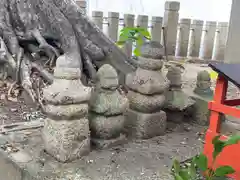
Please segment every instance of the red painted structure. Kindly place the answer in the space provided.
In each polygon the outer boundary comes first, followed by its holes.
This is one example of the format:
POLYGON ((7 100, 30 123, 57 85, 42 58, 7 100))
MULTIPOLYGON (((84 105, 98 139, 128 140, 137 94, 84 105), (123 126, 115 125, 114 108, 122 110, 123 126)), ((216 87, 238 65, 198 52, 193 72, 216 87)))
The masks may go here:
MULTIPOLYGON (((204 154, 208 157, 209 161, 209 165, 211 165, 212 159, 212 154, 213 150, 212 139, 216 136, 221 134, 220 129, 221 123, 219 118, 221 113, 235 117, 240 119, 240 109, 233 107, 240 105, 240 99, 228 100, 226 98, 227 91, 228 85, 228 81, 232 82, 240 89, 240 64, 238 64, 238 68, 232 66, 228 64, 210 64, 209 66, 214 70, 218 72, 218 78, 216 84, 214 96, 213 101, 209 102, 210 118, 210 124, 208 129, 206 133, 204 150, 204 154), (232 76, 230 74, 235 72, 236 74, 232 76)), ((229 146, 225 148, 217 158, 214 167, 214 169, 221 165, 229 165, 233 167, 236 171, 236 173, 230 176, 235 179, 240 180, 240 143, 238 144, 229 146)), ((226 136, 222 135, 221 139, 227 138, 226 136)))

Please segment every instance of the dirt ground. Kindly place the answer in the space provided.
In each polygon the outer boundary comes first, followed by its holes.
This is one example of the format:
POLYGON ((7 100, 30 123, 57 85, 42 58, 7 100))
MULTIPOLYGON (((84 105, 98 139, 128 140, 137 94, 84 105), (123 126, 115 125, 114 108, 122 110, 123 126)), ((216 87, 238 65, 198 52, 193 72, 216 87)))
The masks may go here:
MULTIPOLYGON (((78 179, 87 180, 169 180, 173 179, 170 173, 172 163, 175 158, 181 161, 192 157, 202 151, 205 127, 199 126, 195 124, 187 123, 183 123, 181 124, 172 124, 164 136, 160 136, 145 140, 131 140, 130 138, 126 144, 103 150, 97 150, 93 149, 89 154, 76 161, 69 163, 59 163, 49 155, 43 151, 43 144, 40 133, 41 133, 41 129, 32 129, 10 132, 4 135, 4 139, 8 139, 8 143, 12 144, 17 149, 22 149, 18 154, 17 161, 24 162, 25 157, 31 157, 32 161, 28 162, 24 165, 24 169, 33 174, 39 174, 47 179, 55 179, 51 177, 62 177, 57 179, 66 180, 80 180, 78 179), (79 173, 81 178, 76 178, 79 173), (70 178, 72 174, 75 178, 70 178)), ((0 135, 0 143, 3 142, 2 137, 0 135)))
POLYGON ((26 101, 26 99, 24 99, 24 94, 22 94, 19 98, 12 101, 7 100, 6 96, 8 92, 10 81, 0 81, 0 99, 1 97, 0 104, 0 125, 7 124, 15 123, 19 122, 30 121, 43 117, 43 115, 39 110, 35 104, 31 103, 31 101, 26 101))

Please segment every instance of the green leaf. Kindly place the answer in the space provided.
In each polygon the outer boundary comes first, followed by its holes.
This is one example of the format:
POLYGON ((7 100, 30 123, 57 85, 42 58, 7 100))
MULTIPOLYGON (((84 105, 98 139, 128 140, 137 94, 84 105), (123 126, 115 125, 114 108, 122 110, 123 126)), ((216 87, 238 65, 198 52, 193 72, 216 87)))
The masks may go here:
POLYGON ((191 179, 191 178, 188 171, 186 170, 180 170, 179 175, 183 180, 187 180, 191 179))
POLYGON ((130 37, 126 34, 120 34, 119 39, 119 41, 125 41, 129 40, 130 37))
POLYGON ((215 159, 222 151, 224 147, 224 142, 223 142, 219 140, 217 142, 216 141, 214 145, 213 158, 215 159))
POLYGON ((189 174, 189 176, 192 178, 190 179, 195 179, 196 175, 197 175, 194 161, 193 160, 188 168, 189 174))
POLYGON ((118 41, 117 40, 116 45, 120 45, 120 46, 125 44, 127 42, 123 41, 118 41))
POLYGON ((220 166, 222 167, 218 167, 215 171, 215 176, 221 177, 231 174, 232 174, 236 171, 230 166, 220 166))
POLYGON ((212 141, 213 146, 214 145, 218 142, 219 142, 219 138, 222 136, 220 135, 216 136, 215 136, 212 141))
POLYGON ((174 176, 175 180, 183 180, 185 179, 181 179, 183 178, 178 174, 175 173, 174 176))
POLYGON ((134 49, 134 55, 138 57, 141 55, 140 49, 137 47, 134 49))
POLYGON ((240 135, 232 135, 234 136, 230 136, 226 142, 225 140, 224 146, 229 146, 230 145, 237 144, 240 140, 240 135))
POLYGON ((201 171, 205 172, 207 170, 208 166, 208 162, 207 158, 204 154, 200 154, 200 155, 196 157, 195 161, 196 165, 201 171))
POLYGON ((142 38, 138 38, 137 43, 138 48, 139 47, 143 45, 144 42, 142 38))
POLYGON ((135 36, 136 32, 135 30, 131 30, 130 32, 129 30, 129 36, 135 36))
POLYGON ((175 173, 179 174, 180 170, 180 165, 179 161, 175 159, 173 162, 173 168, 175 173))
POLYGON ((141 28, 139 32, 140 32, 140 34, 148 39, 151 39, 151 36, 148 30, 144 28, 141 28))
POLYGON ((212 141, 213 146, 214 146, 213 157, 215 160, 216 158, 222 151, 224 147, 224 143, 226 143, 218 138, 222 137, 219 135, 217 136, 215 136, 212 141))

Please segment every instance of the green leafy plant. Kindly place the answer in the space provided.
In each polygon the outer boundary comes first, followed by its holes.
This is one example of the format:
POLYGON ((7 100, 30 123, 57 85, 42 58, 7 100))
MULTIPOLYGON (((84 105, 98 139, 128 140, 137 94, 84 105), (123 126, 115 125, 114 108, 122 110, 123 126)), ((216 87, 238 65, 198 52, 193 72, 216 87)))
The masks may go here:
POLYGON ((230 166, 226 165, 218 167, 215 170, 211 168, 215 166, 216 159, 221 152, 222 152, 224 148, 230 145, 237 144, 240 140, 240 136, 238 135, 234 135, 236 136, 231 136, 226 140, 220 140, 220 136, 216 136, 212 141, 213 147, 214 145, 214 150, 212 156, 213 160, 210 166, 208 166, 208 158, 203 154, 202 153, 194 157, 190 163, 184 167, 180 166, 180 164, 178 160, 174 160, 173 165, 172 172, 175 179, 176 180, 193 180, 197 179, 197 172, 199 171, 205 175, 205 179, 208 180, 212 180, 218 178, 224 178, 228 175, 234 173, 236 171, 230 166))
POLYGON ((134 47, 134 55, 138 57, 141 53, 140 54, 140 49, 144 42, 150 40, 151 40, 151 36, 148 30, 144 28, 138 27, 124 27, 120 32, 119 39, 116 44, 117 44, 117 46, 121 48, 122 47, 128 42, 132 42, 134 47))

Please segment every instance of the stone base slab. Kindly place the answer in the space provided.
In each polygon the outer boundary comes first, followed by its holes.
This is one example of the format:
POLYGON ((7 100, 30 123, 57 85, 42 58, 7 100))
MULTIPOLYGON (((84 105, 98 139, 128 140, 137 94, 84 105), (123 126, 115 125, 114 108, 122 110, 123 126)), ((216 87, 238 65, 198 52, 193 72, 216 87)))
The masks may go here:
POLYGON ((169 122, 182 123, 184 120, 184 112, 180 111, 177 111, 165 110, 167 117, 167 121, 169 122))
POLYGON ((122 115, 114 116, 105 117, 107 116, 101 116, 96 114, 92 112, 90 112, 89 115, 89 124, 91 133, 91 137, 102 139, 111 139, 119 136, 119 135, 122 131, 124 125, 125 119, 126 118, 122 115))
POLYGON ((162 111, 155 113, 148 114, 135 111, 131 109, 128 109, 126 113, 125 130, 128 135, 129 136, 130 136, 141 139, 146 139, 161 135, 163 135, 165 133, 166 127, 166 121, 167 117, 165 112, 163 111, 162 111))
POLYGON ((45 148, 46 151, 53 156, 59 161, 64 162, 72 161, 81 157, 89 153, 90 151, 90 136, 89 123, 88 119, 84 118, 76 120, 65 120, 57 121, 47 118, 46 117, 44 127, 42 131, 42 137, 44 142, 45 148))
POLYGON ((127 143, 127 139, 125 135, 121 134, 119 137, 112 139, 107 140, 101 139, 91 138, 91 144, 92 144, 94 148, 99 149, 104 149, 111 148, 115 146, 123 145, 123 144, 127 143))

